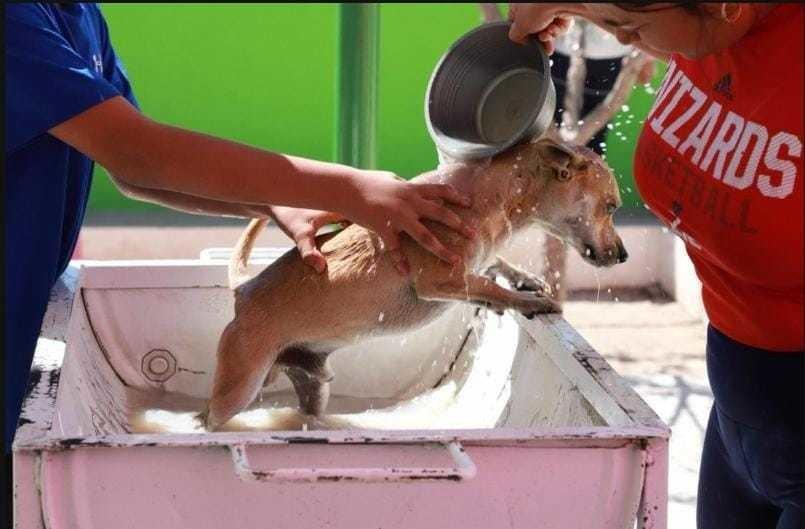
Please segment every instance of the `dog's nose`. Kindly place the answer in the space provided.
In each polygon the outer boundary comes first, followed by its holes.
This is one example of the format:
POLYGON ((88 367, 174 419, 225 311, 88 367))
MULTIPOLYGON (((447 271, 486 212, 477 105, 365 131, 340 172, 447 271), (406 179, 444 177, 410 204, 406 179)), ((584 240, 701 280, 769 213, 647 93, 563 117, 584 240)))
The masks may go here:
POLYGON ((625 248, 622 242, 623 241, 618 240, 617 246, 618 250, 618 261, 619 263, 623 263, 627 261, 628 257, 628 253, 625 248))

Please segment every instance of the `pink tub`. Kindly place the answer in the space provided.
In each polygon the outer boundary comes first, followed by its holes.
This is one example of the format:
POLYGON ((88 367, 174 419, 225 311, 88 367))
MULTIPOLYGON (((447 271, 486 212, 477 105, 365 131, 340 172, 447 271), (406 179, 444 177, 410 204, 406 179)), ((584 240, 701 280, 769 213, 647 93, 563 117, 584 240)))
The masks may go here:
POLYGON ((14 524, 19 529, 338 528, 509 528, 614 529, 666 527, 668 428, 588 344, 559 316, 542 317, 529 321, 517 315, 498 316, 466 306, 458 307, 427 328, 407 336, 383 337, 335 352, 330 416, 313 424, 293 410, 294 398, 284 377, 265 391, 261 400, 232 421, 227 432, 200 432, 191 418, 211 389, 215 348, 220 331, 233 314, 224 265, 201 261, 151 261, 147 262, 75 262, 54 291, 35 356, 34 379, 14 446, 15 489, 14 524))

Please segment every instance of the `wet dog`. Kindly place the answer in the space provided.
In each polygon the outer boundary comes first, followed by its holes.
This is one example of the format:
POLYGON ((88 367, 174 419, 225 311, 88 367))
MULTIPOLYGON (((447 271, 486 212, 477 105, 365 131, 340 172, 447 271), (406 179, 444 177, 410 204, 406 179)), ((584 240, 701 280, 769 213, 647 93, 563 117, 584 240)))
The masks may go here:
POLYGON ((320 275, 303 263, 297 251, 291 249, 255 277, 237 285, 257 235, 265 225, 265 220, 253 220, 239 241, 230 264, 230 277, 235 293, 235 317, 223 331, 219 343, 212 395, 201 417, 209 431, 217 429, 250 404, 264 385, 271 383, 281 371, 290 378, 304 413, 319 416, 325 411, 334 374, 328 364, 328 355, 337 349, 372 335, 403 332, 421 327, 440 316, 453 302, 470 302, 499 312, 512 308, 527 316, 560 311, 541 280, 496 257, 496 253, 514 233, 535 224, 574 247, 585 260, 596 266, 610 266, 626 260, 627 254, 613 224, 613 214, 622 202, 612 172, 594 152, 584 147, 570 147, 545 139, 515 147, 485 163, 469 167, 448 167, 415 180, 447 182, 472 198, 472 207, 452 209, 479 234, 472 241, 434 222, 430 227, 445 245, 463 256, 463 264, 455 267, 439 259, 405 236, 401 246, 411 266, 410 276, 400 277, 376 234, 355 224, 337 233, 321 236, 316 240, 327 260, 327 270, 320 275), (494 280, 499 274, 514 288, 504 288, 494 280))

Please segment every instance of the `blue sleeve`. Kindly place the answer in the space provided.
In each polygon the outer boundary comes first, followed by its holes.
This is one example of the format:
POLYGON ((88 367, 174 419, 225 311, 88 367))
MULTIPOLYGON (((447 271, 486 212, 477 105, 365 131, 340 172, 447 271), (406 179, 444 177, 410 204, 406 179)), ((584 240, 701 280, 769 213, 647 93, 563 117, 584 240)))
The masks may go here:
POLYGON ((77 53, 60 33, 57 25, 41 5, 29 4, 6 4, 6 154, 10 153, 57 125, 110 98, 121 95, 119 90, 106 80, 84 59, 77 53))
POLYGON ((127 73, 122 63, 115 52, 109 37, 108 27, 99 7, 94 5, 98 12, 98 21, 100 29, 103 52, 103 70, 110 82, 120 90, 122 96, 126 98, 132 105, 139 109, 139 105, 135 97, 129 82, 127 73))

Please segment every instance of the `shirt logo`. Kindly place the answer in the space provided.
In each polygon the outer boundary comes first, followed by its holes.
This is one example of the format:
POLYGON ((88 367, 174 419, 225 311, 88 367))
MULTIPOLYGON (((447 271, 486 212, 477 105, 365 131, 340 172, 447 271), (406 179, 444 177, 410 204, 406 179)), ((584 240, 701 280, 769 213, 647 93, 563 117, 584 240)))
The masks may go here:
MULTIPOLYGON (((782 130, 770 130, 762 123, 753 121, 710 97, 700 89, 672 61, 664 84, 645 123, 666 145, 721 185, 738 190, 754 187, 765 197, 783 199, 792 196, 801 173, 799 166, 803 153, 802 140, 795 134, 782 130)), ((731 74, 725 74, 714 87, 714 91, 731 96, 731 74)))
POLYGON ((731 75, 728 73, 723 76, 713 87, 713 90, 721 94, 728 99, 731 100, 733 99, 733 95, 731 91, 731 75))
POLYGON ((99 54, 93 54, 92 57, 93 62, 95 71, 98 73, 102 74, 103 72, 103 63, 99 54))

